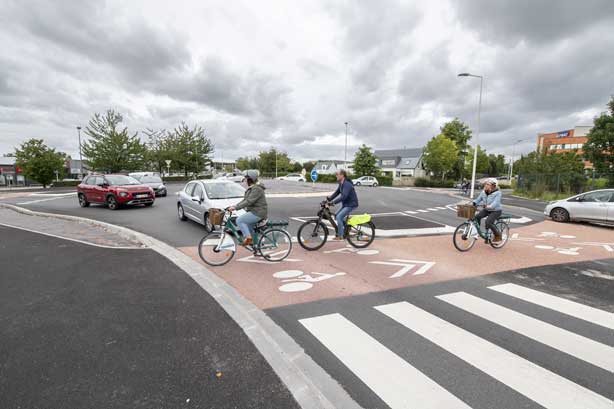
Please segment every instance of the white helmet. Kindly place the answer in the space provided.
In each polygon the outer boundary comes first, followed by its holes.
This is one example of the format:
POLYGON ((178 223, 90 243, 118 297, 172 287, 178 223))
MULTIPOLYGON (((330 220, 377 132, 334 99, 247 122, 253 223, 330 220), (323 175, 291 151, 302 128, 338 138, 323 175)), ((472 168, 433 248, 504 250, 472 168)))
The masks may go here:
POLYGON ((251 170, 247 170, 244 175, 246 177, 244 178, 251 179, 255 184, 258 180, 259 173, 258 170, 250 169, 251 170))
POLYGON ((483 183, 486 184, 490 184, 495 187, 497 187, 498 183, 497 179, 495 178, 489 178, 483 183))

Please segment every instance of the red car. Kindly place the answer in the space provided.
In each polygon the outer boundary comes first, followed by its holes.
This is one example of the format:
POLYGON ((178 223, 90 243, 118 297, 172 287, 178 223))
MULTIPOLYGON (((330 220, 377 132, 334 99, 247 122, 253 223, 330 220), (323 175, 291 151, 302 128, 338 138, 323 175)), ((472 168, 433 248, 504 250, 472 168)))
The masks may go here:
POLYGON ((79 203, 81 207, 87 207, 92 203, 97 203, 106 204, 110 210, 115 210, 124 205, 139 205, 152 206, 155 199, 155 195, 152 188, 141 184, 135 179, 131 177, 123 175, 88 175, 77 188, 79 203))

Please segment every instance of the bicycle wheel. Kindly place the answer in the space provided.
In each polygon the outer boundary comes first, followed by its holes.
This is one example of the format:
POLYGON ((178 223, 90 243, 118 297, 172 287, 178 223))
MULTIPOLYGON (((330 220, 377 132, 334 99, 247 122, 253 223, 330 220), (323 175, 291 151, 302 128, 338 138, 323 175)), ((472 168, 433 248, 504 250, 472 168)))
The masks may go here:
POLYGON ((297 233, 297 239, 299 243, 305 250, 312 251, 318 250, 326 243, 328 235, 328 228, 321 221, 315 220, 310 220, 301 225, 297 233))
POLYGON ((369 222, 357 225, 357 226, 345 226, 350 229, 347 235, 347 240, 349 244, 356 248, 365 248, 369 246, 373 241, 375 237, 375 226, 373 222, 369 220, 369 222))
POLYGON ((504 247, 509 239, 509 227, 507 223, 502 221, 496 221, 495 225, 501 234, 502 238, 502 240, 495 243, 491 239, 490 244, 493 248, 498 249, 504 247))
POLYGON ((234 256, 236 249, 236 242, 234 237, 230 234, 219 231, 213 231, 202 238, 199 243, 198 248, 198 252, 201 259, 206 263, 212 266, 220 266, 229 262, 234 256))
POLYGON ((474 226, 472 230, 472 223, 468 222, 464 222, 455 229, 453 236, 453 241, 454 245, 458 251, 465 252, 471 249, 477 241, 471 234, 475 228, 474 226))
POLYGON ((287 231, 277 228, 273 228, 264 232, 258 241, 258 250, 263 257, 268 261, 277 262, 284 260, 290 253, 292 249, 292 242, 291 237, 287 231))

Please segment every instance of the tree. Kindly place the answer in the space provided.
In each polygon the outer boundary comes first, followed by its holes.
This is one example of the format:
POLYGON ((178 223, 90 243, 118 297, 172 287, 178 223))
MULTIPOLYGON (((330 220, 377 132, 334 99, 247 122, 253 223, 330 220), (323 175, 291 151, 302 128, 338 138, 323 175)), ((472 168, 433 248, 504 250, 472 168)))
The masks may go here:
POLYGON ((261 173, 266 174, 275 174, 276 169, 278 173, 283 173, 291 171, 292 168, 290 163, 291 161, 287 153, 279 151, 273 148, 268 151, 260 151, 258 159, 259 169, 261 173))
POLYGON ((166 160, 170 159, 171 155, 168 149, 168 139, 166 130, 155 130, 148 128, 144 133, 148 136, 147 149, 145 160, 148 168, 152 168, 161 173, 163 170, 167 169, 166 160))
POLYGON ((308 161, 303 163, 303 168, 307 171, 305 172, 310 173, 313 168, 314 168, 315 164, 316 163, 312 161, 308 161))
POLYGON ((166 148, 169 152, 172 161, 171 165, 177 169, 183 171, 186 177, 189 173, 198 174, 208 165, 212 164, 211 157, 214 150, 211 140, 206 136, 203 128, 197 125, 190 129, 183 121, 181 125, 176 128, 168 136, 166 148))
POLYGON ((140 140, 137 133, 129 136, 127 127, 120 128, 123 118, 121 114, 112 110, 108 110, 104 116, 97 113, 94 116, 89 122, 85 132, 90 138, 82 144, 83 154, 87 159, 92 169, 111 172, 130 171, 141 169, 144 163, 147 150, 145 145, 140 140))
POLYGON ((494 154, 489 154, 488 157, 489 164, 488 175, 494 177, 500 176, 505 173, 506 167, 505 156, 501 154, 496 155, 494 154))
POLYGON ((593 127, 588 134, 588 139, 583 148, 587 158, 592 162, 596 171, 609 174, 610 183, 614 185, 614 95, 608 103, 609 114, 606 112, 595 118, 593 127))
POLYGON ((446 174, 453 170, 458 157, 459 151, 455 142, 443 134, 440 134, 429 141, 424 149, 423 160, 426 168, 437 176, 441 176, 442 179, 445 179, 446 174))
POLYGON ((458 150, 458 158, 454 165, 453 170, 454 177, 461 179, 463 177, 464 165, 466 156, 468 155, 469 147, 468 143, 472 136, 472 133, 468 126, 457 118, 454 118, 453 120, 446 123, 440 128, 443 135, 455 142, 458 150))
POLYGON ((365 176, 372 176, 378 174, 377 162, 377 158, 371 150, 371 148, 364 144, 360 146, 360 147, 356 153, 353 164, 354 172, 354 176, 358 177, 365 176))
MULTIPOLYGON (((485 151, 478 144, 478 149, 476 170, 476 174, 485 174, 489 172, 489 160, 488 156, 485 151)), ((474 149, 472 146, 469 150, 465 159, 465 175, 471 175, 473 168, 472 169, 473 163, 474 149)))
POLYGON ((53 180, 57 172, 63 173, 65 161, 65 155, 57 152, 53 149, 46 146, 42 139, 30 139, 15 150, 16 166, 22 169, 22 173, 27 177, 40 183, 46 188, 53 180))

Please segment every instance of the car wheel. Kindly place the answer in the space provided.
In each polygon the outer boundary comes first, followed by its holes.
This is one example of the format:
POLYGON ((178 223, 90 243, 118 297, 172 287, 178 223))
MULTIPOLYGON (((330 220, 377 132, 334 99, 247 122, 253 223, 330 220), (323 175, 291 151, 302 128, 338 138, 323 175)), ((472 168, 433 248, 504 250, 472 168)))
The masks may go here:
POLYGON ((78 196, 79 203, 81 207, 89 207, 90 203, 87 200, 85 194, 81 193, 78 196))
POLYGON ((371 186, 376 187, 378 186, 378 183, 375 183, 371 186))
POLYGON ((119 205, 116 198, 114 196, 110 195, 109 195, 106 202, 109 209, 112 210, 117 210, 119 206, 119 205))
POLYGON ((187 216, 186 218, 183 207, 181 204, 178 204, 177 208, 178 212, 178 217, 181 221, 185 221, 187 220, 187 216))
POLYGON ((356 182, 356 186, 360 186, 361 184, 361 182, 356 182))
POLYGON ((550 215, 553 220, 557 222, 568 222, 570 218, 569 213, 568 211, 562 208, 556 208, 551 211, 550 215))

